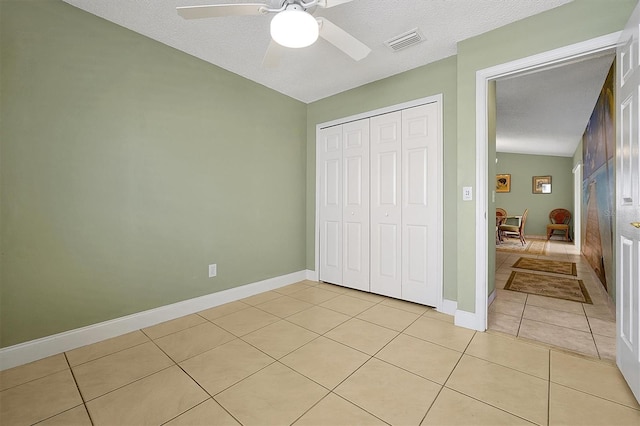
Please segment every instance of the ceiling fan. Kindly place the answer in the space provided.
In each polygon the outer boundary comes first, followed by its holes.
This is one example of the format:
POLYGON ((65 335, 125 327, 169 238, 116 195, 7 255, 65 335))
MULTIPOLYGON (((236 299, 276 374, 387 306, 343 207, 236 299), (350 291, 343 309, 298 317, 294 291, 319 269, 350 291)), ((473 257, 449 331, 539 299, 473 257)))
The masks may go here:
POLYGON ((347 3, 353 0, 265 0, 265 3, 240 3, 177 7, 177 13, 185 19, 191 19, 214 18, 232 16, 275 14, 271 22, 271 41, 262 63, 263 67, 271 67, 276 66, 282 53, 281 46, 292 48, 299 48, 311 45, 320 37, 329 42, 356 61, 362 60, 371 52, 370 48, 344 30, 323 17, 316 18, 311 15, 319 8, 328 8, 347 3))

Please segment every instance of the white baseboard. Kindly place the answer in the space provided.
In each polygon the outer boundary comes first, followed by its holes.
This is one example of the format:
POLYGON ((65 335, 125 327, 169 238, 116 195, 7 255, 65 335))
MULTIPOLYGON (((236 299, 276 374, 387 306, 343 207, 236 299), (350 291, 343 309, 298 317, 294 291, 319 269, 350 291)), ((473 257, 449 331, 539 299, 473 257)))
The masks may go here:
POLYGON ((233 288, 141 312, 61 333, 0 349, 0 371, 27 363, 120 335, 217 306, 288 285, 307 279, 309 271, 304 270, 233 288))
POLYGON ((483 319, 478 317, 480 316, 475 313, 467 312, 468 311, 457 310, 455 314, 454 323, 457 326, 480 331, 485 331, 486 329, 483 319))
POLYGON ((449 315, 454 316, 457 310, 457 301, 450 300, 446 299, 443 299, 441 307, 437 310, 440 312, 449 315))
POLYGON ((319 281, 319 279, 318 272, 316 271, 308 270, 307 268, 306 273, 306 279, 312 281, 319 281))
POLYGON ((494 289, 492 293, 489 295, 488 300, 487 307, 488 307, 492 304, 495 299, 497 295, 497 289, 494 289))

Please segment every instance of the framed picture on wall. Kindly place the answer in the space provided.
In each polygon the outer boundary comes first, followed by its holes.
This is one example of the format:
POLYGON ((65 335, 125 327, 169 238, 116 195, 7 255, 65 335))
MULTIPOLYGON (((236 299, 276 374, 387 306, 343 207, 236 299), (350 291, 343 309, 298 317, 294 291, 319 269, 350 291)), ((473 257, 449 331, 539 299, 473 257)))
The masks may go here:
POLYGON ((496 193, 506 193, 510 192, 511 182, 511 175, 509 174, 497 174, 496 177, 496 193))
POLYGON ((551 194, 551 176, 533 176, 532 189, 533 194, 551 194))

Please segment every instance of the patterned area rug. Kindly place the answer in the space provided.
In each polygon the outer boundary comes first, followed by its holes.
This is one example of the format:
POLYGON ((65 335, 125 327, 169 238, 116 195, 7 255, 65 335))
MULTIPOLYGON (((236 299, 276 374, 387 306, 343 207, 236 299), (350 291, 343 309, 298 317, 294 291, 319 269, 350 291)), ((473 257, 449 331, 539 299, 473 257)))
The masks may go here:
POLYGON ((556 273, 560 274, 577 276, 577 272, 576 263, 560 261, 556 261, 521 257, 513 265, 514 268, 527 269, 536 271, 556 273))
POLYGON ((514 291, 532 294, 585 303, 592 304, 591 299, 582 281, 576 279, 513 271, 504 289, 514 291))
POLYGON ((496 245, 496 250, 502 252, 525 253, 535 255, 545 255, 547 250, 547 240, 529 240, 523 247, 518 239, 507 238, 503 238, 503 241, 499 244, 496 245))

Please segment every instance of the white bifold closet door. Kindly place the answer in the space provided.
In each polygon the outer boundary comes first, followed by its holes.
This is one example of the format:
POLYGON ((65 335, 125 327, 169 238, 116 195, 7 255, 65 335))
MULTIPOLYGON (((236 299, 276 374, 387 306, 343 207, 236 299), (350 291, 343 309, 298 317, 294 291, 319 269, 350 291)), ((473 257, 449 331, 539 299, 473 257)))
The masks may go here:
POLYGON ((372 292, 401 299, 401 268, 402 262, 401 251, 402 247, 401 230, 402 213, 401 208, 401 181, 402 137, 401 112, 398 111, 370 118, 371 134, 370 138, 371 168, 371 278, 370 287, 372 292))
POLYGON ((369 182, 369 119, 343 124, 343 167, 344 173, 343 198, 344 202, 343 213, 343 284, 359 290, 369 291, 369 182))
POLYGON ((438 224, 438 176, 439 172, 437 151, 439 134, 437 105, 433 103, 371 118, 371 277, 370 286, 372 292, 433 306, 437 306, 439 293, 436 287, 441 285, 440 272, 439 240, 436 236, 438 224))
POLYGON ((342 125, 321 130, 319 139, 318 158, 319 193, 319 204, 320 262, 319 280, 342 285, 342 267, 343 263, 342 254, 342 217, 343 213, 342 192, 342 125))
POLYGON ((440 104, 435 102, 338 125, 319 130, 317 155, 319 242, 319 280, 432 306, 439 306, 442 272, 440 206, 440 104))
POLYGON ((369 292, 369 120, 365 119, 324 129, 320 132, 319 169, 320 208, 319 212, 320 234, 320 280, 369 292))

